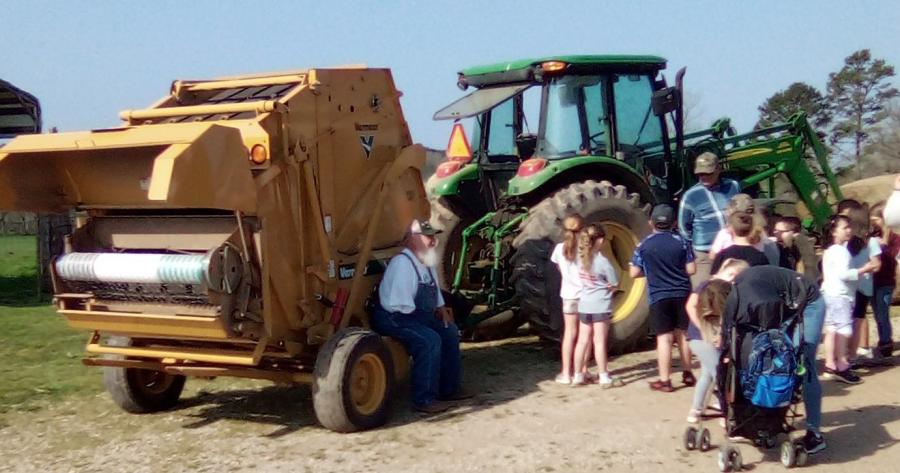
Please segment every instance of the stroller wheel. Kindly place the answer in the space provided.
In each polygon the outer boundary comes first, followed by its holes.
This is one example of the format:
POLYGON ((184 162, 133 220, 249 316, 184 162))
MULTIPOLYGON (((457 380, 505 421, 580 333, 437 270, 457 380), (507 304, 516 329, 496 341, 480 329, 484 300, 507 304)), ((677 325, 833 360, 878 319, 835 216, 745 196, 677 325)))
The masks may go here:
POLYGON ((697 446, 698 432, 696 428, 691 426, 686 429, 683 436, 684 448, 689 451, 695 450, 697 446))
POLYGON ((797 450, 792 442, 788 441, 781 442, 780 450, 780 454, 781 462, 785 468, 792 468, 797 465, 797 450))
POLYGON ((801 444, 796 447, 796 466, 801 467, 805 466, 808 461, 808 454, 805 449, 801 444))
POLYGON ((718 465, 720 472, 740 471, 743 465, 740 450, 733 446, 729 445, 724 445, 719 450, 717 458, 718 465))
POLYGON ((699 439, 697 442, 698 447, 701 452, 705 452, 709 450, 711 446, 711 437, 710 432, 707 428, 703 428, 699 434, 699 439))

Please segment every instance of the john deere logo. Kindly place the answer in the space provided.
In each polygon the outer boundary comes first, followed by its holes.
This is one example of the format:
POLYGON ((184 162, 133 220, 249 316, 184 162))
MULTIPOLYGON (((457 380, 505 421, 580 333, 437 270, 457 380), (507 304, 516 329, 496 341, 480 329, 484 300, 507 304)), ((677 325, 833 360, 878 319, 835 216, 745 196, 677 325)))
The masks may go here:
POLYGON ((374 135, 360 135, 360 141, 367 160, 369 158, 371 153, 374 141, 374 135))

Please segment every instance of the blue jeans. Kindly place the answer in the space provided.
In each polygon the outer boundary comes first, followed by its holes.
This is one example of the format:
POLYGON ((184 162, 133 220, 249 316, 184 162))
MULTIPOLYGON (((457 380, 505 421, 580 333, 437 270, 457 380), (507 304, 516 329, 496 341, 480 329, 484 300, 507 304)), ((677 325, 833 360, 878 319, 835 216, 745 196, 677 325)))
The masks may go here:
POLYGON ((372 327, 377 333, 394 338, 404 346, 413 358, 411 373, 412 402, 415 406, 423 407, 433 403, 436 398, 451 396, 460 389, 461 369, 459 338, 459 330, 453 322, 447 327, 435 317, 434 313, 428 314, 417 310, 411 314, 393 313, 378 308, 371 320, 372 327))
POLYGON ((884 286, 874 288, 874 295, 871 300, 874 317, 877 326, 878 342, 879 347, 892 343, 892 329, 889 312, 895 288, 890 286, 884 286))
POLYGON ((821 425, 822 391, 817 375, 816 364, 816 356, 817 348, 820 342, 825 316, 825 303, 823 297, 819 298, 807 304, 803 313, 803 351, 806 373, 802 381, 803 385, 803 395, 807 419, 806 420, 807 430, 818 433, 821 425))

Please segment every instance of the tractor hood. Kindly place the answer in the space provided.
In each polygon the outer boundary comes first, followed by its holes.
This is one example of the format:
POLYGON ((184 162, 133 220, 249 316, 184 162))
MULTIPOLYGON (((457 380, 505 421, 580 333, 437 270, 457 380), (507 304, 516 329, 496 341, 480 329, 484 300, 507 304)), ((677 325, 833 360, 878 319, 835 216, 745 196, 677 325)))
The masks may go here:
POLYGON ((155 125, 151 127, 131 127, 79 132, 21 136, 0 148, 0 210, 8 210, 57 213, 76 208, 210 208, 242 211, 252 213, 256 210, 256 193, 246 147, 237 128, 199 122, 155 125))

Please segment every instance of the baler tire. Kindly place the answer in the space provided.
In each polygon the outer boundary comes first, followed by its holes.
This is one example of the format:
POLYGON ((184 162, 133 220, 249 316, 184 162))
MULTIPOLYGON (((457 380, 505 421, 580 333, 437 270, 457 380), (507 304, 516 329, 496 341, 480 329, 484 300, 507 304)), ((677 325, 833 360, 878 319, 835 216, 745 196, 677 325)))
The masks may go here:
POLYGON ((628 303, 626 315, 618 317, 614 308, 614 317, 609 336, 609 351, 614 354, 632 351, 647 338, 649 331, 649 307, 646 295, 646 284, 642 281, 637 282, 628 277, 628 265, 633 249, 641 239, 650 232, 648 212, 649 204, 642 204, 639 194, 630 192, 623 186, 591 180, 572 184, 559 190, 534 206, 520 228, 520 232, 513 243, 516 250, 512 256, 513 270, 511 281, 515 288, 521 310, 531 329, 545 341, 558 342, 562 334, 562 310, 559 292, 561 277, 557 267, 549 259, 556 242, 562 241, 562 221, 569 215, 578 213, 585 218, 586 223, 601 222, 606 228, 608 241, 615 236, 623 239, 624 246, 617 248, 616 260, 622 270, 619 274, 621 288, 627 280, 633 289, 641 293, 621 294, 628 303))
MULTIPOLYGON (((151 413, 168 410, 176 406, 183 390, 186 380, 185 376, 168 374, 159 371, 131 368, 106 366, 102 368, 104 386, 115 404, 127 412, 137 414, 151 413)), ((133 345, 128 337, 114 336, 106 340, 109 346, 125 347, 133 345)), ((107 359, 122 360, 126 358, 121 355, 103 355, 107 359)))
MULTIPOLYGON (((462 230, 474 221, 469 218, 464 218, 453 210, 440 199, 430 196, 431 212, 430 223, 432 227, 443 232, 438 239, 437 247, 438 261, 436 266, 443 291, 447 291, 451 288, 455 272, 455 261, 452 255, 459 252, 462 242, 462 230)), ((512 336, 525 321, 517 312, 509 316, 496 316, 483 321, 474 327, 463 331, 463 338, 479 341, 486 341, 506 338, 512 336)), ((444 301, 454 309, 454 313, 465 312, 471 311, 471 304, 464 304, 454 305, 446 296, 444 301), (468 310, 459 310, 463 308, 468 310)), ((458 319, 457 324, 462 325, 462 321, 458 319)))
POLYGON ((322 347, 317 357, 313 377, 312 394, 314 410, 319 423, 332 431, 344 433, 370 429, 383 425, 388 418, 394 384, 394 369, 390 351, 379 335, 366 329, 351 327, 337 332, 322 347))

